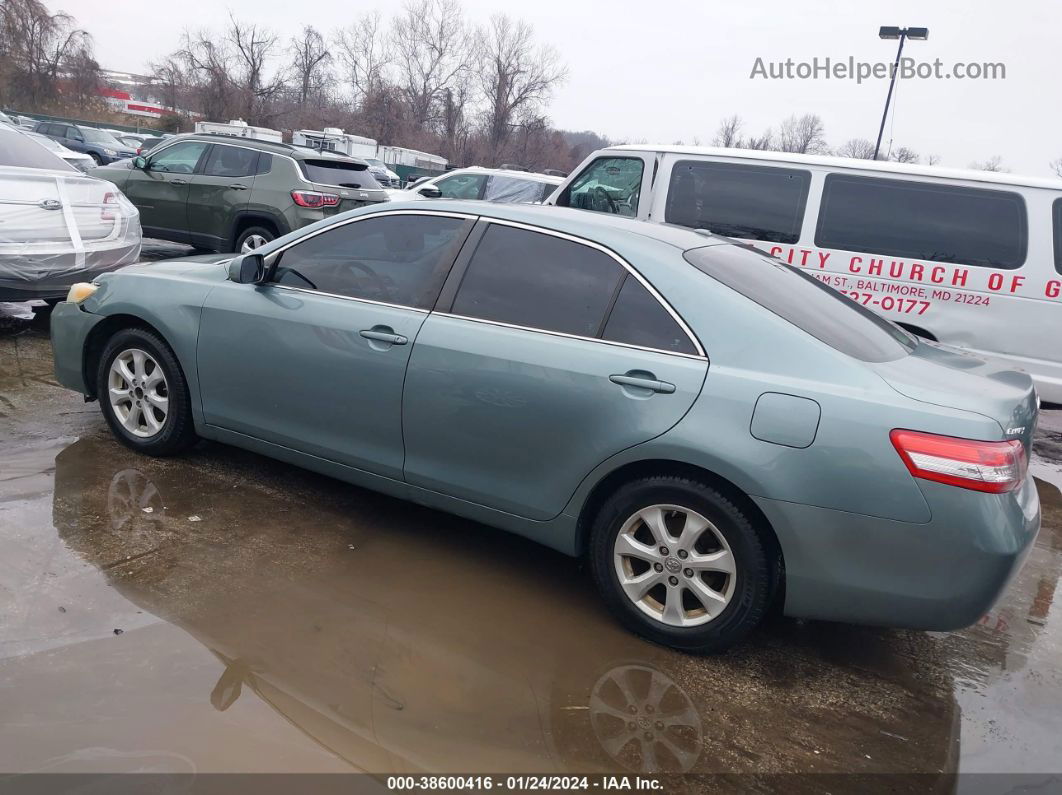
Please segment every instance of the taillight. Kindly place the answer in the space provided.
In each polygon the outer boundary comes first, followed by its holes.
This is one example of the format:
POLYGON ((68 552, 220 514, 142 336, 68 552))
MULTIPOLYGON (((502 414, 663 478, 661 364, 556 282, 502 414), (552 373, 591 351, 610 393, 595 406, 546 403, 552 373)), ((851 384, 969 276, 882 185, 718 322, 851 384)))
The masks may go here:
POLYGON ((340 201, 339 195, 318 192, 293 190, 291 193, 292 198, 296 204, 303 207, 316 208, 337 206, 340 201))
POLYGON ((101 208, 100 219, 106 221, 112 221, 116 219, 115 209, 118 204, 118 196, 113 192, 107 191, 103 198, 103 207, 101 208))
POLYGON ((1000 493, 1012 490, 1023 482, 1027 469, 1027 457, 1022 443, 1018 440, 998 441, 980 441, 898 429, 890 431, 890 439, 911 473, 915 477, 983 492, 1000 493))

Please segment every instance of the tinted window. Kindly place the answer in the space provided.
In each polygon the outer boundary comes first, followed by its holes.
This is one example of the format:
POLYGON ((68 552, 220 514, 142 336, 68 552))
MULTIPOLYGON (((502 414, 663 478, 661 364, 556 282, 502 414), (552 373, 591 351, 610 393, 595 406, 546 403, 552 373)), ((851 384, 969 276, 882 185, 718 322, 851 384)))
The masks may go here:
POLYGON ((1062 274, 1062 199, 1056 199, 1053 205, 1054 254, 1055 256, 1055 267, 1058 272, 1062 274))
POLYGON ((913 349, 914 339, 898 327, 798 269, 744 246, 726 245, 693 249, 684 253, 685 258, 700 270, 839 351, 864 361, 876 362, 893 360, 903 357, 913 349))
POLYGON ((1025 260, 1027 240, 1026 210, 1020 195, 999 190, 959 187, 937 184, 832 174, 826 177, 816 234, 816 244, 821 247, 940 262, 1010 269, 1020 267, 1025 260))
POLYGON ((279 284, 346 296, 428 309, 433 305, 458 247, 464 238, 465 220, 439 216, 395 215, 363 220, 336 227, 296 244, 282 253, 273 280, 279 284))
POLYGON ((76 171, 59 157, 45 149, 44 145, 38 143, 28 136, 13 130, 0 130, 0 165, 47 169, 63 171, 76 171))
POLYGON ((592 337, 598 336, 606 310, 625 271, 613 258, 590 247, 549 235, 501 225, 491 225, 481 240, 469 264, 451 310, 456 314, 534 328, 592 337))
POLYGON ((559 198, 557 205, 566 206, 633 217, 637 215, 644 162, 639 158, 612 157, 595 160, 577 177, 572 181, 559 198))
POLYGON ((718 234, 741 238, 792 244, 798 242, 810 183, 810 172, 791 169, 728 163, 685 160, 677 162, 672 171, 665 212, 665 221, 693 228, 704 228, 718 234))
POLYGON ((480 174, 456 174, 437 181, 433 184, 441 191, 441 198, 464 199, 479 199, 487 176, 480 174))
POLYGON ((149 162, 150 171, 184 174, 192 174, 200 157, 209 144, 204 142, 190 141, 172 145, 152 155, 149 162))
POLYGON ((258 155, 257 151, 239 147, 220 145, 214 145, 205 165, 204 174, 208 176, 236 177, 253 175, 256 171, 258 155))
POLYGON ((694 355, 696 351, 688 336, 654 296, 633 276, 628 274, 610 314, 602 335, 604 339, 645 347, 694 355))
POLYGON ((272 162, 272 155, 265 152, 260 152, 257 167, 256 173, 261 174, 270 173, 272 162))
MULTIPOLYGON (((93 143, 112 148, 123 148, 123 145, 110 133, 106 131, 88 127, 82 127, 80 133, 86 142, 93 143)), ((67 134, 72 137, 76 137, 76 128, 70 127, 67 134)))
POLYGON ((366 164, 354 161, 320 159, 322 160, 302 160, 300 165, 306 178, 312 182, 345 187, 369 189, 380 189, 379 185, 371 175, 366 164))

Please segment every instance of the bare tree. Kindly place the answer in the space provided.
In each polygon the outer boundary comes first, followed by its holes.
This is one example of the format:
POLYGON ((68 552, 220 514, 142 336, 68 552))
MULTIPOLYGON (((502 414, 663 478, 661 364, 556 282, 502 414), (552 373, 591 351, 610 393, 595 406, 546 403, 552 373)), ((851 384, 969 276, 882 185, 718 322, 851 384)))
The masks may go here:
POLYGON ((750 136, 740 141, 739 148, 754 150, 774 150, 776 147, 776 140, 772 129, 768 127, 761 136, 750 136))
POLYGON ((269 103, 284 87, 283 76, 276 74, 270 77, 267 73, 269 60, 274 56, 278 41, 275 34, 255 24, 247 24, 230 15, 230 25, 227 38, 234 50, 235 72, 235 83, 241 97, 244 117, 250 124, 266 123, 272 114, 268 111, 269 103))
POLYGON ((821 154, 829 152, 829 148, 825 140, 824 124, 819 116, 814 114, 806 114, 799 117, 795 115, 791 116, 780 125, 777 144, 779 151, 806 154, 821 154))
POLYGON ((447 88, 452 87, 460 74, 469 69, 473 56, 473 40, 457 0, 409 0, 400 16, 393 21, 392 36, 396 50, 399 75, 398 85, 408 104, 412 121, 423 128, 435 121, 438 109, 447 88))
POLYGON ((996 155, 982 162, 975 162, 970 164, 970 168, 990 172, 1010 172, 1003 165, 1001 156, 996 155))
POLYGON ((40 0, 1 0, 0 12, 0 98, 7 102, 25 102, 33 106, 56 97, 61 69, 73 58, 92 57, 91 39, 86 31, 77 28, 74 18, 63 12, 51 14, 40 0))
POLYGON ((505 15, 494 15, 487 26, 478 31, 478 46, 480 61, 477 70, 479 85, 486 105, 485 122, 488 148, 492 159, 498 158, 518 116, 536 117, 538 108, 547 100, 556 86, 566 78, 566 71, 552 47, 535 45, 532 26, 523 21, 514 21, 505 15))
POLYGON ((295 83, 300 110, 305 111, 312 100, 319 101, 331 80, 330 65, 332 57, 325 44, 324 38, 313 26, 305 26, 298 37, 292 37, 289 46, 289 51, 292 61, 291 67, 295 83))
POLYGON ((896 162, 903 163, 916 164, 920 162, 920 156, 914 151, 907 147, 898 147, 892 154, 891 159, 896 162))
POLYGON ((385 32, 381 15, 377 10, 362 16, 348 27, 337 31, 334 42, 338 58, 345 72, 356 103, 383 92, 386 80, 385 73, 394 57, 385 32))
POLYGON ((713 145, 727 148, 740 146, 740 134, 743 122, 739 115, 735 114, 722 119, 713 140, 713 145))
POLYGON ((183 46, 174 56, 187 72, 190 84, 196 95, 195 110, 200 110, 207 118, 215 120, 232 118, 237 112, 233 98, 235 93, 232 56, 224 42, 216 43, 211 33, 203 31, 193 34, 186 31, 183 37, 183 46))
POLYGON ((933 154, 927 155, 927 164, 931 166, 936 165, 940 162, 941 159, 939 155, 933 154))
POLYGON ((1058 177, 1062 178, 1062 157, 1049 164, 1053 171, 1058 177))
POLYGON ((860 138, 854 138, 849 140, 836 150, 836 154, 841 157, 872 160, 874 159, 874 143, 866 139, 860 138))
POLYGON ((165 108, 176 109, 184 107, 189 83, 189 78, 185 71, 184 66, 177 56, 171 54, 156 62, 150 64, 152 79, 150 87, 165 108))

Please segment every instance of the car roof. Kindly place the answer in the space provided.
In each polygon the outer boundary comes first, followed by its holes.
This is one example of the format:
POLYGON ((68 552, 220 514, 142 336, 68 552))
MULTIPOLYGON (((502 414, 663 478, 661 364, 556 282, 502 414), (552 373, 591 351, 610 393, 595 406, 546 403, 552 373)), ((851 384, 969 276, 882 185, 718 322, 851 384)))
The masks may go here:
POLYGON ((442 177, 457 173, 477 173, 496 174, 546 183, 560 185, 565 179, 560 177, 535 172, 474 166, 452 169, 438 176, 442 177))
POLYGON ((845 170, 876 171, 898 175, 917 176, 984 182, 1004 186, 1019 186, 1062 190, 1062 179, 1046 178, 972 169, 960 169, 887 161, 880 161, 821 155, 811 155, 771 151, 715 147, 647 144, 625 144, 612 146, 598 151, 594 156, 601 156, 607 153, 645 152, 696 156, 697 155, 770 162, 809 165, 845 170))
MULTIPOLYGON (((466 213, 486 218, 494 218, 541 227, 608 245, 610 240, 621 242, 624 236, 635 235, 657 241, 682 251, 708 246, 736 242, 727 238, 670 224, 658 224, 581 209, 530 204, 500 203, 466 200, 435 199, 431 201, 430 211, 448 211, 466 213)), ((394 200, 383 206, 377 205, 374 210, 380 211, 408 209, 427 212, 424 202, 394 200)))

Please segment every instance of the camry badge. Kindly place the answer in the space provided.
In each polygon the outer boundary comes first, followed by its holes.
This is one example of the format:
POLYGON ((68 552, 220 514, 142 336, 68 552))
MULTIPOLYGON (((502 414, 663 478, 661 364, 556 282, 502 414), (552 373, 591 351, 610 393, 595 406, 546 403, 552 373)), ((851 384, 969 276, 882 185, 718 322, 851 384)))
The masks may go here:
POLYGON ((48 210, 59 210, 62 208, 62 204, 59 200, 50 198, 41 200, 38 204, 41 208, 48 210))

